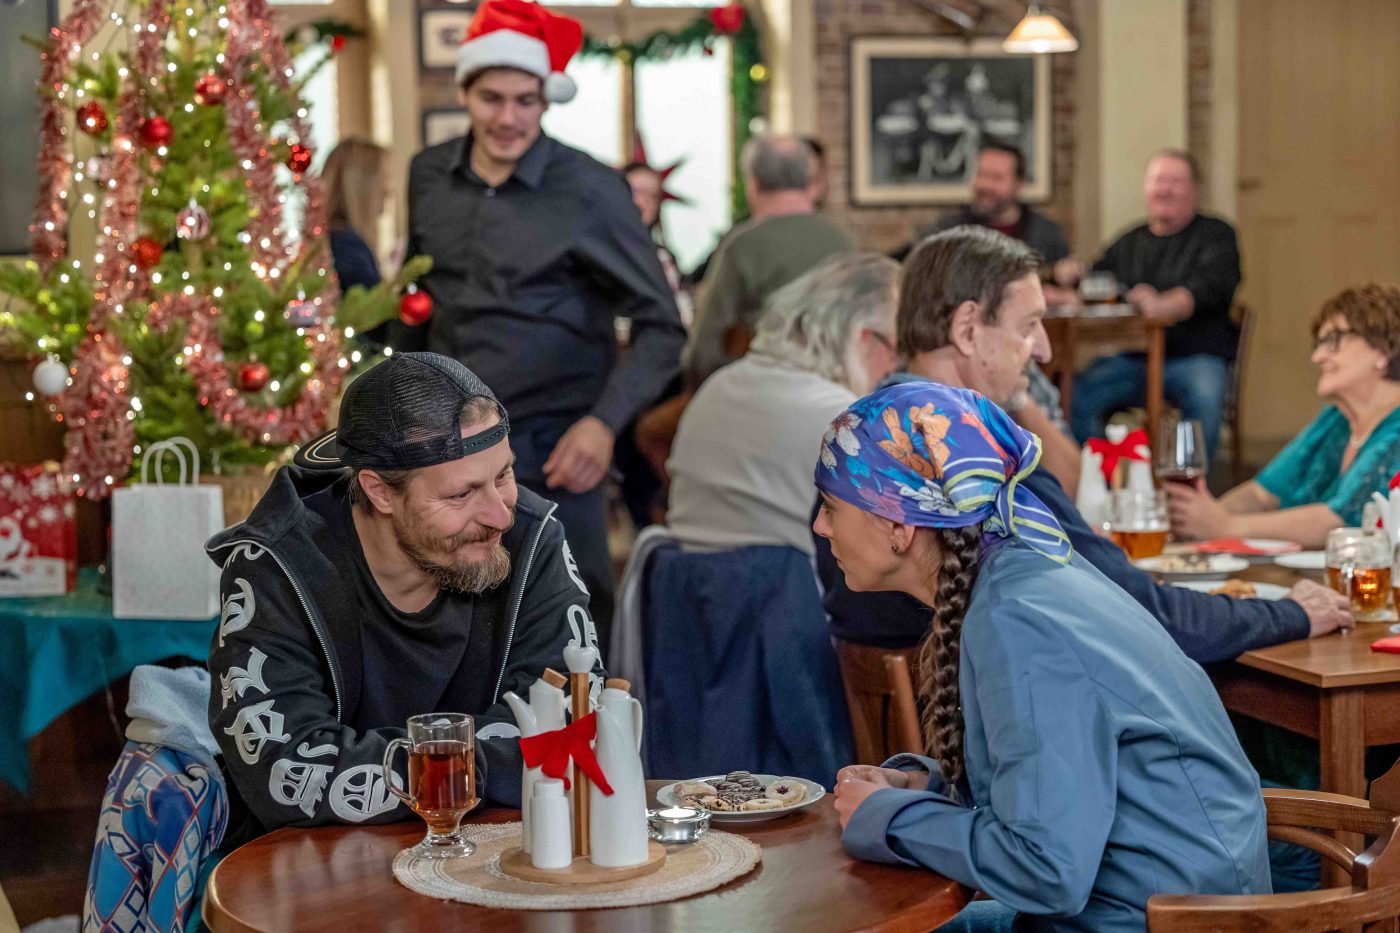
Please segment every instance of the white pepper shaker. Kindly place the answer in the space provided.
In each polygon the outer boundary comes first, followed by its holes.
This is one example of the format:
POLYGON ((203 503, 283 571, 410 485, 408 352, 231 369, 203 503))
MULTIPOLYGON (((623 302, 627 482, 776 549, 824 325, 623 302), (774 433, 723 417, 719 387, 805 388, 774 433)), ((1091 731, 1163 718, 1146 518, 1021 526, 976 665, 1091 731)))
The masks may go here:
POLYGON ((542 778, 534 782, 531 805, 530 842, 531 863, 535 868, 543 870, 559 870, 569 868, 573 860, 572 829, 569 800, 565 795, 563 781, 553 778, 542 778))

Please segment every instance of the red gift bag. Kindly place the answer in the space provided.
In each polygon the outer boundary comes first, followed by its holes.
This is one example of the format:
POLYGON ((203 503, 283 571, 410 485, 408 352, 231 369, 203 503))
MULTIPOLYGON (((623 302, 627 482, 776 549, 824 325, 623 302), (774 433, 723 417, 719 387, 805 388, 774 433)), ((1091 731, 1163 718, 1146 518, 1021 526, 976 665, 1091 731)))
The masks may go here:
POLYGON ((60 595, 75 589, 77 568, 77 536, 74 498, 58 464, 50 462, 36 465, 0 464, 0 596, 27 596, 60 595))

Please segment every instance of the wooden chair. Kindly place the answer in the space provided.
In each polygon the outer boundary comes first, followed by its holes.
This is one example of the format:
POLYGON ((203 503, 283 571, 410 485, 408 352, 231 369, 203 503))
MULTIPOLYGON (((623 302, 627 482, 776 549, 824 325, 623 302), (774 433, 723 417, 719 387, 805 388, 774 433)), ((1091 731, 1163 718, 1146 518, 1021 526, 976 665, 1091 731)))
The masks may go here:
POLYGON ((919 724, 911 671, 916 669, 917 649, 887 649, 856 644, 839 638, 833 638, 852 723, 857 763, 879 765, 896 753, 921 749, 919 724))
POLYGON ((20 933, 20 929, 15 915, 2 889, 0 889, 0 933, 20 933))
POLYGON ((1232 308, 1231 318, 1237 333, 1236 355, 1230 366, 1227 393, 1224 409, 1224 422, 1230 430, 1231 478, 1232 484, 1242 480, 1243 458, 1242 431, 1242 402, 1246 365, 1255 323, 1255 311, 1246 305, 1238 304, 1232 308))
POLYGON ((1309 847, 1337 865, 1350 876, 1351 885, 1298 893, 1251 896, 1198 896, 1154 895, 1147 904, 1147 927, 1153 933, 1230 933, 1236 931, 1286 931, 1290 933, 1356 928, 1372 933, 1396 933, 1400 908, 1400 792, 1400 763, 1372 784, 1370 801, 1337 794, 1286 789, 1263 789, 1271 838, 1309 847), (1374 842, 1360 854, 1323 831, 1374 836, 1374 842))

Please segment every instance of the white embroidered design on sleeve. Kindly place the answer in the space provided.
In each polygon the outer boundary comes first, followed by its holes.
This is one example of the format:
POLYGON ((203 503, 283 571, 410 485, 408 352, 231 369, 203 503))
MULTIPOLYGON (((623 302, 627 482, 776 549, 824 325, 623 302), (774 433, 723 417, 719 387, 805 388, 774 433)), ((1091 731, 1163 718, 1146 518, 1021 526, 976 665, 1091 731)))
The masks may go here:
POLYGON ((221 567, 226 570, 235 560, 241 557, 249 561, 255 561, 265 553, 267 549, 245 542, 234 547, 221 567))
POLYGON ((254 646, 250 651, 247 668, 230 667, 227 673, 220 675, 221 708, 226 708, 231 699, 240 699, 248 689, 253 688, 264 694, 268 693, 268 688, 263 678, 262 671, 267 656, 254 646))
POLYGON ((274 700, 267 700, 260 703, 244 707, 239 710, 232 725, 223 729, 224 733, 234 738, 237 751, 244 762, 249 765, 257 765, 264 746, 269 742, 283 743, 291 738, 284 730, 284 716, 273 708, 274 700))
POLYGON ((590 596, 589 591, 581 577, 575 558, 572 554, 571 549, 566 538, 564 541, 562 549, 567 571, 571 579, 579 589, 586 596, 590 596))
MULTIPOLYGON (((383 779, 383 770, 381 764, 364 764, 347 769, 336 776, 330 791, 330 805, 333 813, 342 820, 358 823, 394 809, 400 802, 388 789, 383 779)), ((396 787, 402 788, 402 780, 396 772, 393 776, 396 787)))
POLYGON ((218 634, 218 642, 220 647, 224 646, 226 636, 245 629, 253 620, 256 609, 256 599, 250 584, 243 578, 235 578, 235 585, 240 592, 227 595, 223 601, 218 634))
POLYGON ((334 769, 331 765, 304 762, 289 758, 282 758, 273 763, 269 779, 269 792, 273 800, 282 805, 299 807, 309 817, 314 817, 316 807, 320 802, 330 776, 334 769))

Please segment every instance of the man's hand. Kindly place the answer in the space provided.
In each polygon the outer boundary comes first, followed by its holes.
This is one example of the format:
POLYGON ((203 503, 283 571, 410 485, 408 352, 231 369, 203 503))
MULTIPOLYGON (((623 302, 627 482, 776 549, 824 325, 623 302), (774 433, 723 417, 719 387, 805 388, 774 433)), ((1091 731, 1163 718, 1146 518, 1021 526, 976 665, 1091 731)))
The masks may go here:
POLYGON ((1076 286, 1086 271, 1084 263, 1072 257, 1067 257, 1056 262, 1053 267, 1053 280, 1059 285, 1065 287, 1072 287, 1076 286))
POLYGON ((1172 482, 1163 485, 1168 498, 1168 505, 1172 531, 1179 537, 1198 540, 1232 536, 1235 516, 1227 510, 1205 487, 1203 482, 1199 481, 1194 487, 1172 482))
POLYGON ((1127 292, 1125 297, 1128 302, 1138 308, 1144 319, 1151 321, 1165 321, 1172 317, 1170 313, 1161 307, 1161 293, 1151 286, 1144 283, 1135 286, 1127 292))
POLYGON ((592 416, 585 416, 571 426, 560 439, 543 466, 547 488, 562 488, 571 493, 583 493, 592 490, 606 475, 611 465, 615 435, 601 420, 592 416))
POLYGON ((1300 580, 1288 591, 1287 598, 1294 600, 1304 609, 1310 624, 1309 637, 1317 637, 1337 630, 1351 628, 1353 621, 1349 598, 1311 580, 1300 580))

